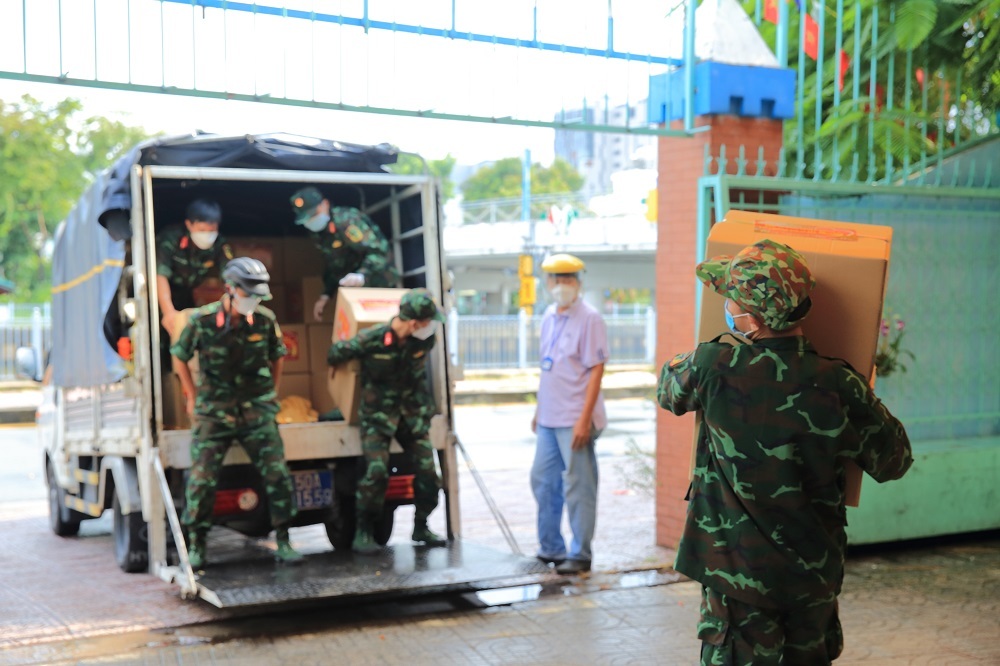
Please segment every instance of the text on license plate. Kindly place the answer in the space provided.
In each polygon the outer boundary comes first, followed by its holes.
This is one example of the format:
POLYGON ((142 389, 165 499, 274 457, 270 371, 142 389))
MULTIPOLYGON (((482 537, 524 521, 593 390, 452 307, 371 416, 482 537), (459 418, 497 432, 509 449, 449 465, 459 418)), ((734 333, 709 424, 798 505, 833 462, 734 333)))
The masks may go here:
POLYGON ((327 470, 306 470, 304 471, 292 471, 292 478, 296 504, 299 510, 306 510, 317 509, 331 506, 333 490, 331 472, 327 470))

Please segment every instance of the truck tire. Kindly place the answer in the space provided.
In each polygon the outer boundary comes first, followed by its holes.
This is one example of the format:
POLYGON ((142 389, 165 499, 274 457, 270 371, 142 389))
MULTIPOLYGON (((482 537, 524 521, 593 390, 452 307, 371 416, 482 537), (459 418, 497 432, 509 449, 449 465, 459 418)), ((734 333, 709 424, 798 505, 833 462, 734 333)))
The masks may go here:
POLYGON ((337 495, 335 506, 331 507, 329 516, 324 524, 329 541, 336 551, 349 551, 353 540, 356 525, 355 512, 355 499, 353 495, 337 495))
POLYGON ((148 568, 148 534, 147 523, 143 520, 141 511, 134 511, 128 514, 123 514, 117 492, 115 492, 113 502, 113 533, 115 558, 118 565, 124 572, 129 573, 145 572, 148 568))
POLYGON ((377 544, 384 547, 390 539, 392 534, 394 521, 394 512, 395 506, 385 505, 382 516, 374 525, 374 539, 377 544))
POLYGON ((52 466, 46 465, 46 472, 48 491, 49 515, 49 525, 54 534, 62 537, 75 536, 79 531, 82 518, 77 513, 65 506, 66 491, 58 485, 52 466))

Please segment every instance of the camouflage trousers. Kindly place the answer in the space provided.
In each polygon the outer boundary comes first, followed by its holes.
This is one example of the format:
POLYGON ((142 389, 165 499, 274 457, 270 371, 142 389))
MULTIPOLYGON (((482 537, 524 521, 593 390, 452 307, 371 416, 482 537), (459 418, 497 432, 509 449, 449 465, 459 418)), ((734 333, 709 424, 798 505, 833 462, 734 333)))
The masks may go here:
POLYGON ((842 653, 843 639, 838 613, 838 604, 835 595, 804 607, 791 610, 768 609, 751 606, 703 586, 698 636, 702 640, 701 661, 702 666, 801 666, 828 665, 842 653))
MULTIPOLYGON (((389 451, 392 435, 387 433, 385 427, 377 428, 363 421, 361 425, 362 435, 362 447, 365 465, 364 475, 359 482, 356 493, 356 511, 358 516, 376 520, 381 517, 389 478, 389 451)), ((425 519, 436 508, 441 484, 435 465, 433 448, 426 431, 414 433, 405 420, 401 420, 395 435, 402 447, 413 457, 415 466, 414 486, 414 502, 417 520, 425 519)))
POLYGON ((253 419, 254 412, 237 415, 227 414, 223 420, 198 417, 192 433, 191 455, 192 461, 186 488, 186 505, 181 521, 189 533, 205 535, 211 527, 218 478, 226 452, 233 443, 240 443, 260 474, 268 500, 272 526, 276 528, 286 526, 297 512, 292 495, 292 485, 281 438, 272 415, 264 419, 253 419))

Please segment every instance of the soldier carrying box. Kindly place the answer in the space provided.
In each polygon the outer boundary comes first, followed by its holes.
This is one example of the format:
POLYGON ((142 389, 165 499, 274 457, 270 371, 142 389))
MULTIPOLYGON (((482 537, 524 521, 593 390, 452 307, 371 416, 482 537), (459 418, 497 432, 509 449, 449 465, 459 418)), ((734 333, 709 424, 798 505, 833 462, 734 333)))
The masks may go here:
POLYGON ((332 206, 317 188, 310 186, 296 191, 289 200, 296 215, 295 222, 309 230, 311 237, 324 256, 325 265, 323 275, 324 291, 312 307, 315 320, 320 321, 327 302, 336 295, 338 286, 355 287, 396 287, 399 280, 389 243, 376 224, 358 209, 350 207, 332 206))
POLYGON ((404 294, 400 302, 399 314, 386 324, 370 327, 351 339, 332 344, 327 359, 331 367, 356 358, 361 360, 361 393, 359 413, 363 452, 366 468, 356 492, 357 527, 351 548, 357 553, 370 554, 379 550, 374 538, 374 524, 381 515, 389 477, 388 463, 390 442, 393 436, 415 457, 414 502, 416 511, 412 540, 430 545, 443 545, 445 540, 427 528, 427 518, 436 507, 441 483, 436 471, 432 445, 428 436, 431 418, 436 411, 428 388, 426 364, 428 354, 434 346, 436 323, 445 319, 429 292, 424 289, 415 289, 404 294))

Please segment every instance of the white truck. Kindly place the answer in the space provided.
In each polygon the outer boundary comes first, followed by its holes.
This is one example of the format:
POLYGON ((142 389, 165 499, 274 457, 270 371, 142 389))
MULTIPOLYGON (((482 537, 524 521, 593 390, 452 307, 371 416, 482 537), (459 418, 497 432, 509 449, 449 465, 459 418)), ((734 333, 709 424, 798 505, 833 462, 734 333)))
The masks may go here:
MULTIPOLYGON (((46 382, 37 425, 44 453, 52 532, 66 538, 76 534, 81 522, 112 510, 115 560, 125 572, 147 572, 179 585, 185 598, 198 596, 219 607, 264 605, 347 595, 408 593, 458 587, 486 587, 545 574, 540 564, 517 553, 502 553, 461 541, 456 440, 452 424, 452 380, 444 330, 427 363, 438 411, 429 433, 441 467, 448 546, 437 550, 392 543, 375 557, 356 557, 348 549, 353 530, 353 498, 360 453, 359 428, 344 420, 280 425, 286 458, 293 474, 299 514, 292 527, 323 524, 330 544, 306 544, 304 566, 279 567, 270 556, 266 500, 253 467, 239 445, 230 448, 219 484, 215 513, 219 526, 209 535, 209 565, 199 578, 189 566, 178 519, 190 456, 191 433, 163 339, 156 288, 157 232, 184 219, 184 206, 197 197, 213 198, 224 210, 221 231, 237 254, 251 254, 271 263, 273 304, 284 333, 299 330, 298 351, 308 361, 296 371, 286 359, 284 385, 308 393, 320 412, 327 409, 325 352, 332 324, 308 324, 322 259, 293 219, 288 197, 305 184, 318 186, 335 205, 354 206, 370 216, 390 240, 404 288, 425 287, 442 299, 446 282, 436 185, 430 176, 391 175, 383 167, 396 159, 390 146, 364 146, 285 135, 226 137, 202 134, 147 142, 98 177, 58 231, 53 266, 53 347, 45 364, 31 348, 17 351, 21 373, 46 382)), ((408 458, 394 441, 390 489, 376 540, 389 542, 394 508, 413 501, 407 473, 408 458)), ((301 546, 300 531, 292 529, 292 540, 301 546)))

